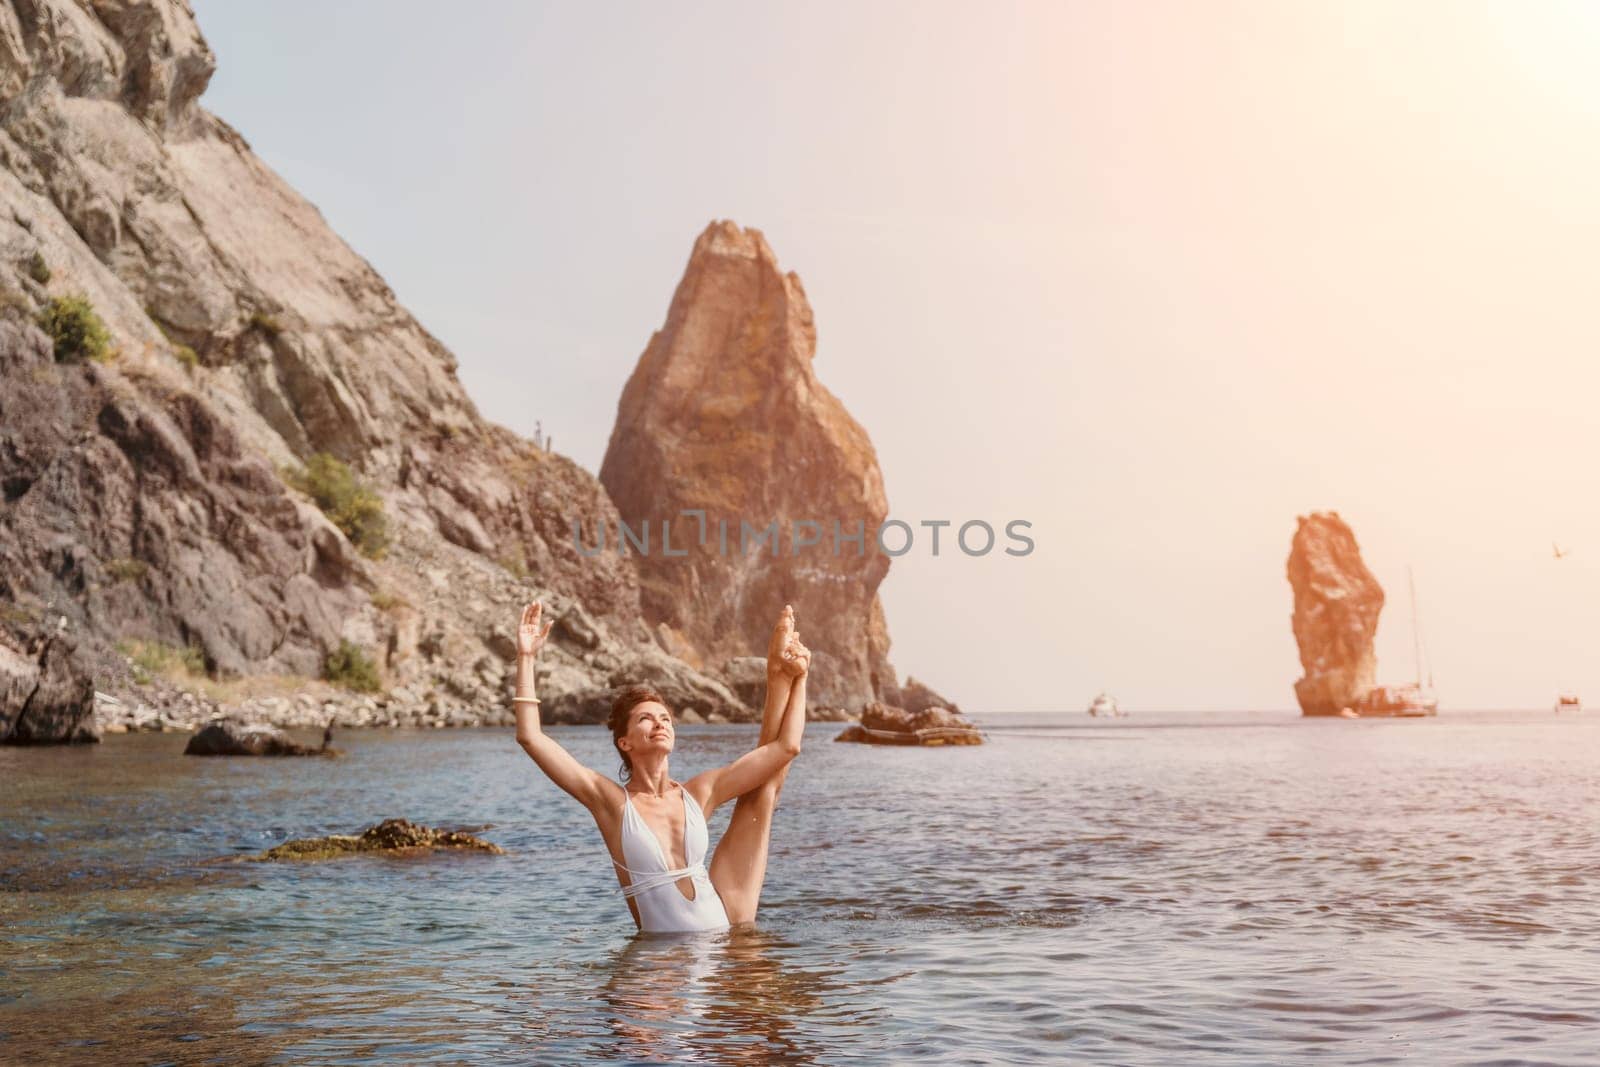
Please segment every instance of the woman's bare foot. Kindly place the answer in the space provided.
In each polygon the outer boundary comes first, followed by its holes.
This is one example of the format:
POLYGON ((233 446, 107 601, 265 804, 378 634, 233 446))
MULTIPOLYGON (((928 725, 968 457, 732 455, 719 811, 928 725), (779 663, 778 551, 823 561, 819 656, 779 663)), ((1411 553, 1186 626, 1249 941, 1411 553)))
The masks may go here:
POLYGON ((792 606, 786 604, 773 630, 767 652, 767 669, 770 675, 788 672, 784 664, 783 656, 794 634, 794 612, 792 606))
POLYGON ((801 641, 797 632, 791 634, 781 657, 782 668, 792 677, 797 678, 804 676, 808 672, 811 652, 801 641))

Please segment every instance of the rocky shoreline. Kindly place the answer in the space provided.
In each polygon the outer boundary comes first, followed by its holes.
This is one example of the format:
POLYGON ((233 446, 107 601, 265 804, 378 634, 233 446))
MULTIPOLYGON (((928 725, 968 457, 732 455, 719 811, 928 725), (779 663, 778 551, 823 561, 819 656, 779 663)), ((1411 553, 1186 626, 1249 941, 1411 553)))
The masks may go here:
MULTIPOLYGON (((196 732, 211 722, 224 719, 291 730, 320 730, 331 724, 336 729, 435 729, 515 726, 515 716, 507 700, 505 708, 481 708, 418 700, 407 696, 342 694, 326 690, 283 696, 265 696, 229 704, 182 690, 149 686, 123 696, 95 692, 93 716, 94 732, 99 735, 146 732, 196 732)), ((723 724, 735 721, 715 712, 705 716, 689 708, 678 714, 680 725, 723 724)), ((841 708, 812 708, 807 721, 855 722, 857 718, 841 708)), ((576 725, 569 722, 546 725, 576 725)))

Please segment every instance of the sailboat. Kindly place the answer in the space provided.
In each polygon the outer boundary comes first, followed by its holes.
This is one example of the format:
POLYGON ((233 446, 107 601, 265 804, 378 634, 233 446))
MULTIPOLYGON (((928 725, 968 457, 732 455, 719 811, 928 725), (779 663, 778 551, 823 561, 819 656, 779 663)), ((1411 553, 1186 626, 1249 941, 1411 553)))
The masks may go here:
MULTIPOLYGON (((1555 713, 1570 712, 1577 712, 1582 710, 1581 701, 1577 693, 1571 690, 1563 690, 1558 694, 1554 708, 1555 713)), ((1553 557, 1558 561, 1564 559, 1570 554, 1570 550, 1561 550, 1557 542, 1552 542, 1553 557)))
POLYGON ((1376 686, 1363 697, 1356 709, 1361 716, 1427 717, 1437 715, 1438 701, 1433 689, 1433 682, 1430 665, 1427 684, 1423 684, 1421 643, 1414 575, 1408 566, 1408 581, 1412 611, 1415 681, 1396 685, 1376 686))
POLYGON ((1111 718, 1122 717, 1125 713, 1121 711, 1114 697, 1103 691, 1096 696, 1087 709, 1089 715, 1097 717, 1107 717, 1111 718))

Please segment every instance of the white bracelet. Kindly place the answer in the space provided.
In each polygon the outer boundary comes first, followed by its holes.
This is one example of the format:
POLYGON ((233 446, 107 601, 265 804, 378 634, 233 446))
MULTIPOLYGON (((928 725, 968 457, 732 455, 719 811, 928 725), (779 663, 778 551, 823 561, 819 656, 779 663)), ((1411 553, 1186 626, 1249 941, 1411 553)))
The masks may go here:
POLYGON ((513 703, 524 703, 539 704, 542 702, 536 697, 515 696, 511 699, 513 703))

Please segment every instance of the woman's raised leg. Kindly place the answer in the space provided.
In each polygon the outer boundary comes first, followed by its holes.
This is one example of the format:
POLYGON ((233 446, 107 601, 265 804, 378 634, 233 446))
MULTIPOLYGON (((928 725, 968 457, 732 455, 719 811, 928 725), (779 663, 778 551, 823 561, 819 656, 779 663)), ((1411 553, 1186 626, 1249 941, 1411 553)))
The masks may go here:
MULTIPOLYGON (((732 925, 754 920, 766 870, 772 820, 788 769, 788 764, 760 786, 738 798, 728 826, 716 848, 708 871, 732 925)), ((795 665, 781 675, 769 673, 768 694, 759 740, 764 744, 786 733, 798 744, 804 728, 806 670, 810 655, 791 632, 786 638, 785 651, 797 650, 788 661, 795 665)))

